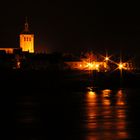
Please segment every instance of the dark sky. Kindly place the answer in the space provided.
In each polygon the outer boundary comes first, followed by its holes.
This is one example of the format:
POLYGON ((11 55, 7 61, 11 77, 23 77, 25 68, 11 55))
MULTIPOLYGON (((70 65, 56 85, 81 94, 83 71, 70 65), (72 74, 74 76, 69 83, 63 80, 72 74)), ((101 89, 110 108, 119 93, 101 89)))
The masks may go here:
POLYGON ((31 31, 35 33, 35 48, 38 50, 45 50, 51 52, 55 51, 60 52, 74 52, 74 53, 91 50, 101 53, 105 51, 105 49, 112 53, 121 51, 125 53, 130 53, 133 55, 139 55, 140 51, 140 10, 138 2, 136 3, 133 1, 129 2, 120 0, 116 1, 101 1, 97 0, 87 1, 89 0, 81 1, 72 0, 70 1, 66 0, 48 1, 43 1, 41 0, 37 1, 19 1, 18 3, 15 1, 10 1, 1 2, 0 15, 1 20, 0 25, 0 47, 14 47, 19 46, 19 34, 23 29, 25 18, 27 15, 31 31))

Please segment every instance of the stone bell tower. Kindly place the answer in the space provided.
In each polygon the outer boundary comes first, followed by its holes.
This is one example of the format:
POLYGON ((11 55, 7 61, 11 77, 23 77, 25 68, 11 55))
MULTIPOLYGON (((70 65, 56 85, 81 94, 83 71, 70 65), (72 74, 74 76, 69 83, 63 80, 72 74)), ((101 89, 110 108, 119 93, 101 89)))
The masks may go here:
POLYGON ((23 32, 20 34, 20 47, 24 53, 25 52, 34 53, 34 34, 30 33, 29 29, 29 25, 27 21, 27 17, 26 19, 23 32))

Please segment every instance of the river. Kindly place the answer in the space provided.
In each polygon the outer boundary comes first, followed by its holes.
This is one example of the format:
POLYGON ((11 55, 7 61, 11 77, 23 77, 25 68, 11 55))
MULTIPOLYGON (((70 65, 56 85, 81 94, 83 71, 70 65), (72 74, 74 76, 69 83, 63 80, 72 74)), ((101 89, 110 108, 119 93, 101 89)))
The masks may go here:
POLYGON ((62 90, 57 91, 53 89, 51 90, 43 89, 33 90, 33 94, 22 94, 16 95, 13 105, 11 104, 11 109, 14 109, 14 111, 9 111, 10 117, 10 123, 13 117, 15 121, 16 133, 16 138, 20 140, 44 140, 49 139, 82 140, 111 140, 134 139, 140 139, 139 133, 140 119, 139 120, 140 94, 140 89, 95 89, 90 87, 83 91, 76 92, 69 90, 62 90))

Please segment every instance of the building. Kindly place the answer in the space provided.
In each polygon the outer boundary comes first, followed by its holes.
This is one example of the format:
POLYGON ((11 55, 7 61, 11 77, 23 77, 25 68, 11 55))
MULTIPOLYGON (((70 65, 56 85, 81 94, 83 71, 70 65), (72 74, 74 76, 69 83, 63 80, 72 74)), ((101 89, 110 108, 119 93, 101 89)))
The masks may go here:
POLYGON ((73 59, 66 61, 65 60, 66 67, 67 69, 80 70, 87 71, 91 70, 95 70, 99 72, 107 72, 109 69, 108 61, 103 59, 99 58, 99 56, 92 53, 93 52, 87 52, 89 53, 84 53, 86 54, 78 59, 80 60, 76 59, 75 60, 73 59))
POLYGON ((19 40, 20 44, 20 47, 14 48, 0 48, 0 52, 5 52, 7 54, 12 54, 17 50, 22 50, 22 52, 25 52, 34 53, 34 34, 30 33, 29 28, 29 26, 27 20, 26 20, 24 29, 22 33, 20 35, 20 42, 19 40))
POLYGON ((25 52, 34 53, 34 34, 30 33, 29 28, 29 26, 27 21, 26 19, 24 30, 20 35, 20 47, 24 53, 25 52))
POLYGON ((84 61, 86 62, 82 61, 68 61, 70 62, 65 62, 65 64, 69 67, 67 68, 78 70, 86 70, 84 71, 88 70, 92 70, 103 71, 107 71, 108 67, 107 63, 103 61, 104 62, 98 62, 100 61, 96 62, 97 61, 89 62, 91 63, 84 61))
POLYGON ((19 48, 0 48, 0 51, 3 51, 7 54, 13 54, 15 49, 16 50, 19 48))

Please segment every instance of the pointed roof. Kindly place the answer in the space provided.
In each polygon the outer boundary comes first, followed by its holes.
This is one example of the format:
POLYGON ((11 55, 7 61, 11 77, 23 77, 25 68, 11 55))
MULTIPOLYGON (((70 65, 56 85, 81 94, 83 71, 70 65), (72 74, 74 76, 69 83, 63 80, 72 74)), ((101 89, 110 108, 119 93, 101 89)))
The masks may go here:
POLYGON ((27 18, 26 16, 24 27, 24 29, 22 33, 25 34, 30 34, 28 20, 27 22, 27 18))

